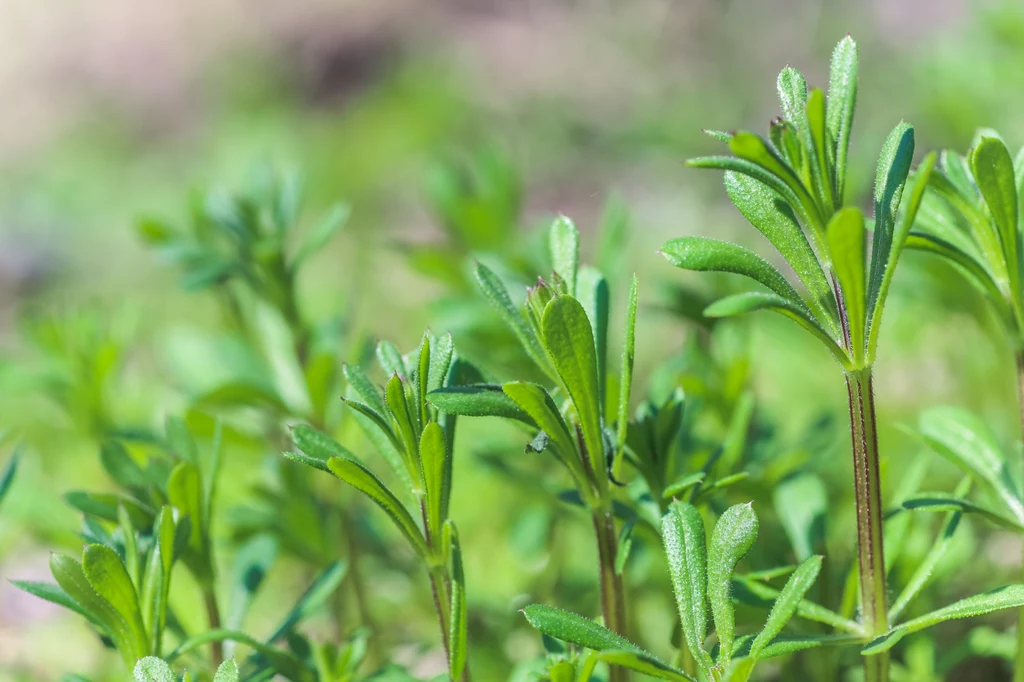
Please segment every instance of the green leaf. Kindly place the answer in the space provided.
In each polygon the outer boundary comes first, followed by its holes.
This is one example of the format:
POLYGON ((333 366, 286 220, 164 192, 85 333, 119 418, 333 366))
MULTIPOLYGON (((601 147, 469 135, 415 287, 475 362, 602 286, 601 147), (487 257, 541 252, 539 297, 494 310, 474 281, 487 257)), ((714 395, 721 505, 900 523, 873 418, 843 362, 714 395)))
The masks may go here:
POLYGON ((472 384, 474 385, 445 387, 431 391, 428 395, 428 401, 444 413, 460 416, 480 417, 492 416, 516 420, 535 427, 533 419, 514 402, 503 390, 501 385, 493 384, 472 384))
POLYGON ((680 497, 688 490, 702 482, 706 476, 705 471, 701 471, 688 475, 666 487, 663 493, 663 499, 668 500, 680 497))
MULTIPOLYGON (((233 631, 224 629, 214 629, 202 633, 185 640, 173 651, 167 656, 167 660, 174 660, 188 652, 215 641, 233 641, 243 644, 257 652, 259 656, 263 657, 269 661, 279 674, 294 682, 313 682, 313 677, 309 670, 297 659, 290 653, 265 644, 242 632, 233 631)), ((249 679, 258 678, 255 673, 249 679)))
POLYGON ((728 195, 737 208, 751 224, 763 234, 789 264, 808 291, 811 307, 827 326, 831 334, 838 335, 839 328, 835 318, 835 307, 833 291, 819 261, 791 209, 783 200, 782 196, 763 183, 746 175, 730 171, 725 173, 724 181, 728 195))
POLYGON ((994 435, 984 422, 972 414, 961 409, 950 407, 937 407, 924 412, 920 418, 919 427, 926 444, 933 450, 955 464, 967 473, 976 477, 990 488, 1020 524, 1024 524, 1024 508, 1017 487, 1008 470, 1004 453, 994 435))
POLYGON ((292 439, 298 449, 304 454, 322 464, 313 466, 327 472, 327 463, 331 457, 336 457, 358 461, 357 457, 350 451, 328 435, 306 424, 297 424, 291 428, 292 439))
MULTIPOLYGON (((816 210, 811 214, 801 198, 786 181, 759 165, 743 158, 739 158, 728 156, 712 156, 687 160, 687 166, 698 168, 713 168, 742 174, 750 177, 760 182, 770 189, 779 194, 792 210, 797 212, 802 220, 813 229, 821 229, 821 220, 816 210)), ((802 191, 802 195, 808 197, 806 191, 802 191)))
POLYGON ((429 392, 440 389, 446 384, 455 354, 454 342, 449 332, 440 337, 431 339, 430 350, 430 361, 427 386, 429 392))
POLYGON ((1013 519, 993 511, 967 500, 938 493, 932 494, 922 494, 906 500, 902 503, 905 509, 932 512, 957 512, 975 514, 984 518, 996 525, 1024 535, 1024 525, 1013 519))
POLYGON ((323 606, 331 595, 338 589, 347 572, 347 564, 343 561, 335 561, 326 567, 310 585, 286 616, 281 623, 267 639, 268 643, 273 642, 288 634, 298 624, 323 606))
MULTIPOLYGON (((923 201, 935 161, 935 154, 930 152, 919 165, 915 172, 911 188, 911 194, 893 234, 891 247, 881 275, 881 279, 873 297, 868 300, 868 339, 867 360, 870 365, 874 360, 884 305, 899 258, 904 248, 909 245, 908 238, 923 201)), ((874 268, 874 256, 872 256, 872 268, 874 268)))
POLYGON ((118 509, 123 505, 135 527, 147 527, 153 522, 153 510, 134 499, 120 495, 105 493, 92 493, 81 491, 70 491, 64 495, 65 502, 82 513, 113 523, 118 522, 118 509))
POLYGON ((278 543, 271 535, 259 534, 252 537, 240 545, 234 556, 230 579, 230 594, 225 625, 229 629, 239 629, 242 625, 246 614, 277 555, 278 543))
MULTIPOLYGON (((390 414, 381 397, 380 402, 384 405, 382 413, 377 411, 369 405, 353 400, 343 399, 344 403, 354 411, 354 418, 367 438, 375 448, 386 460, 406 489, 413 489, 413 481, 418 479, 418 473, 414 479, 404 453, 403 445, 383 415, 390 414)), ((313 462, 305 463, 316 466, 313 462)))
POLYGON ((763 651, 781 632, 786 625, 797 612, 798 608, 806 593, 815 582, 820 571, 822 562, 822 556, 813 556, 801 564, 791 576, 781 591, 769 615, 764 628, 755 638, 751 645, 750 658, 758 659, 763 651))
POLYGON ((865 656, 878 654, 889 650, 905 636, 943 622, 982 615, 998 610, 1013 608, 1024 606, 1024 584, 1012 584, 970 597, 897 626, 868 644, 861 652, 865 656))
POLYGON ((549 233, 549 246, 555 273, 557 273, 565 283, 566 288, 565 293, 575 297, 577 289, 577 276, 579 264, 579 233, 573 221, 565 216, 560 216, 552 223, 549 233))
POLYGON ((621 469, 624 455, 629 422, 629 407, 635 355, 635 335, 638 300, 638 281, 634 273, 630 289, 622 357, 618 400, 616 448, 611 470, 613 476, 617 481, 622 479, 621 469))
POLYGON ((139 645, 134 636, 131 625, 109 602, 98 594, 87 579, 81 563, 68 555, 53 554, 50 559, 51 573, 62 590, 87 613, 91 614, 94 621, 102 624, 103 630, 108 634, 128 666, 132 665, 136 659, 148 653, 147 647, 139 645))
POLYGON ((730 507, 722 514, 713 530, 708 548, 707 581, 707 594, 724 661, 720 660, 719 665, 727 665, 730 659, 735 633, 735 614, 730 595, 732 576, 738 562, 750 549, 757 537, 759 525, 758 519, 750 504, 741 504, 730 507))
MULTIPOLYGON (((143 621, 149 633, 152 652, 159 654, 166 620, 172 567, 176 559, 176 545, 178 529, 172 508, 166 505, 161 509, 154 523, 152 535, 154 544, 150 551, 139 597, 143 621)), ((186 519, 182 524, 183 528, 189 525, 186 519)))
POLYGON ((142 469, 129 454, 125 448, 120 442, 111 440, 104 443, 101 447, 100 457, 101 463, 106 471, 117 484, 125 488, 140 487, 145 487, 148 481, 146 476, 142 469))
POLYGON ((895 245, 895 220, 911 165, 915 146, 914 129, 907 123, 901 122, 891 132, 884 144, 878 162, 875 186, 874 226, 867 294, 869 319, 874 319, 876 308, 881 305, 880 293, 886 272, 890 267, 890 259, 895 245))
POLYGON ((411 372, 397 347, 389 341, 382 340, 377 343, 376 352, 377 360, 384 372, 389 375, 398 375, 403 378, 407 379, 411 378, 411 372))
POLYGON ((135 682, 176 682, 176 679, 169 665, 161 659, 150 656, 139 659, 134 668, 133 676, 135 682))
POLYGON ((98 596, 108 602, 124 621, 127 625, 136 651, 146 651, 149 646, 136 591, 122 560, 114 550, 106 546, 94 544, 86 547, 83 556, 83 571, 86 578, 98 596))
POLYGON ((812 162, 812 179, 820 201, 826 211, 831 209, 837 205, 834 196, 834 183, 832 175, 830 162, 833 155, 829 134, 826 128, 826 112, 825 95, 820 89, 815 88, 810 91, 807 106, 807 111, 809 127, 809 137, 813 151, 812 162))
POLYGON ((1006 303, 1005 298, 986 266, 977 260, 975 256, 961 249, 957 246, 935 235, 917 232, 911 232, 906 241, 906 248, 932 253, 944 258, 957 266, 969 280, 973 280, 974 284, 986 294, 989 301, 996 309, 1002 320, 1012 323, 1013 312, 1006 303))
POLYGON ((210 582, 213 578, 209 547, 208 521, 205 517, 201 476, 198 466, 191 462, 181 462, 172 470, 168 483, 168 501, 183 515, 189 518, 191 526, 188 543, 189 551, 184 558, 191 571, 196 574, 196 578, 201 582, 210 582))
POLYGON ((790 301, 773 294, 758 292, 749 292, 728 296, 717 301, 704 310, 704 315, 710 317, 727 317, 762 310, 769 310, 780 314, 798 323, 822 342, 837 360, 845 367, 849 367, 850 362, 846 353, 836 342, 802 306, 793 305, 790 301))
POLYGON ((666 553, 686 645, 706 677, 710 677, 712 660, 702 647, 707 634, 707 568, 705 530, 703 520, 695 507, 687 503, 678 501, 671 504, 662 521, 661 532, 666 553))
POLYGON ((531 605, 524 608, 523 612, 530 624, 540 632, 554 638, 596 651, 619 650, 642 652, 640 648, 626 639, 593 620, 564 610, 544 605, 531 605))
POLYGON ((72 598, 57 584, 42 582, 11 580, 11 584, 15 587, 34 596, 63 607, 84 617, 94 624, 102 628, 103 624, 96 615, 86 609, 72 598))
POLYGON ((834 141, 835 195, 837 199, 837 205, 842 205, 845 189, 848 151, 857 93, 858 59, 858 48, 853 39, 848 34, 836 46, 832 55, 826 113, 827 127, 830 139, 834 141))
POLYGON ((412 546, 419 557, 425 560, 429 555, 422 533, 407 510, 389 489, 368 470, 357 462, 334 457, 328 463, 328 467, 338 478, 359 490, 369 497, 385 511, 412 546))
MULTIPOLYGON (((785 160, 781 158, 763 138, 752 133, 740 131, 729 140, 729 148, 736 156, 756 164, 781 180, 790 190, 797 200, 797 204, 792 207, 803 211, 805 220, 811 229, 822 229, 823 221, 818 206, 795 170, 785 160)), ((801 137, 805 137, 808 133, 803 133, 801 137)), ((801 131, 800 124, 796 128, 801 131)))
POLYGON ((773 493, 773 499, 776 512, 793 548, 797 560, 802 562, 812 556, 817 548, 823 545, 825 536, 825 526, 828 509, 827 489, 819 476, 809 473, 803 473, 783 481, 775 486, 773 493))
POLYGON ((554 298, 546 307, 543 318, 543 341, 552 363, 571 399, 578 416, 592 471, 600 489, 606 485, 607 475, 601 423, 602 406, 599 401, 599 392, 596 355, 592 327, 582 306, 575 298, 562 295, 554 298))
POLYGON ((447 520, 444 527, 444 535, 450 559, 451 575, 451 595, 449 612, 450 616, 449 640, 450 644, 449 670, 451 679, 456 680, 460 678, 467 662, 468 630, 465 577, 463 569, 462 556, 458 533, 453 521, 447 520))
POLYGON ((430 422, 423 431, 419 446, 426 497, 426 514, 431 536, 439 538, 445 519, 447 489, 445 484, 451 464, 444 431, 436 422, 430 422))
MULTIPOLYGON (((824 624, 843 631, 860 636, 863 632, 860 624, 818 604, 805 599, 798 603, 796 615, 803 619, 824 624)), ((773 603, 779 596, 781 591, 745 576, 735 579, 733 589, 736 600, 765 608, 773 603)), ((791 572, 793 567, 787 567, 786 572, 791 572)))
MULTIPOLYGON (((957 509, 946 514, 940 535, 932 545, 925 557, 918 566, 902 591, 890 608, 889 615, 890 622, 895 622, 914 598, 920 593, 930 580, 935 569, 950 547, 954 535, 959 525, 963 513, 957 509)), ((957 490, 966 494, 966 487, 957 490)))
POLYGON ((406 392, 405 384, 399 374, 393 374, 385 387, 385 399, 394 422, 397 427, 402 446, 399 451, 402 456, 410 476, 415 483, 413 487, 417 488, 421 477, 417 463, 418 457, 418 443, 420 426, 418 422, 418 415, 410 404, 406 392))
POLYGON ((802 138, 806 139, 807 132, 809 127, 806 118, 806 109, 808 94, 806 81, 801 73, 788 65, 780 73, 777 79, 777 89, 783 116, 785 120, 793 124, 802 138))
POLYGON ((574 440, 554 401, 544 388, 536 384, 525 382, 510 382, 503 385, 503 390, 537 425, 547 436, 556 455, 570 471, 582 494, 587 491, 585 473, 578 455, 574 440))
POLYGON ((607 404, 606 387, 607 383, 608 327, 610 312, 610 294, 607 278, 593 267, 585 266, 579 271, 576 297, 583 305, 593 331, 598 375, 598 400, 603 414, 607 404))
POLYGON ((680 682, 695 682, 695 678, 676 668, 645 652, 640 652, 632 650, 606 650, 597 653, 597 659, 606 663, 640 672, 655 678, 680 682))
POLYGON ((758 282, 796 306, 804 307, 800 296, 780 272, 758 255, 740 246, 728 242, 702 237, 684 237, 671 240, 664 245, 661 251, 668 261, 677 267, 690 270, 726 272, 743 275, 758 282))
POLYGON ((338 231, 348 220, 352 210, 348 205, 339 203, 332 206, 327 211, 314 226, 298 248, 293 259, 292 267, 297 270, 306 260, 320 252, 330 241, 338 231))
POLYGON ((826 233, 835 274, 839 281, 850 340, 850 346, 855 364, 859 367, 863 362, 866 350, 865 335, 866 328, 865 257, 865 230, 863 214, 856 208, 845 208, 835 213, 828 226, 826 233))
POLYGON ((239 671, 237 663, 232 659, 227 659, 218 668, 214 676, 213 682, 239 682, 239 671))
POLYGON ((972 173, 998 232, 1010 282, 1011 291, 1018 292, 1020 287, 1020 234, 1017 229, 1018 221, 1018 202, 1013 163, 1008 150, 1002 141, 994 137, 983 137, 980 142, 971 152, 970 161, 972 173))
POLYGON ((384 415, 386 411, 386 405, 381 390, 374 385, 366 374, 359 366, 346 363, 343 367, 343 374, 349 385, 367 406, 379 415, 384 415))
POLYGON ((492 308, 496 310, 517 337, 526 352, 543 371, 548 367, 539 339, 528 325, 522 314, 513 306, 507 290, 498 277, 482 263, 476 262, 474 274, 480 289, 492 308))

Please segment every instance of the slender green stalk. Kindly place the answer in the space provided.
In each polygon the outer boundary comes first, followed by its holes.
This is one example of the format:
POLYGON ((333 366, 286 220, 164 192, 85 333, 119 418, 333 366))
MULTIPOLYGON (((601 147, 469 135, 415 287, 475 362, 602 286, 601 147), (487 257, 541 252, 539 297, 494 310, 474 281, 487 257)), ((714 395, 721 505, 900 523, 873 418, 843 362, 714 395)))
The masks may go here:
MULTIPOLYGON (((627 636, 627 625, 622 577, 615 571, 615 558, 617 550, 617 538, 613 515, 610 511, 595 511, 592 516, 599 554, 602 612, 606 627, 623 636, 627 636)), ((628 670, 613 665, 610 670, 609 682, 625 682, 629 679, 628 670)))
MULTIPOLYGON (((881 485, 871 367, 849 372, 846 377, 849 401, 855 488, 860 589, 862 622, 869 640, 888 631, 886 576, 883 546, 881 485)), ((865 678, 867 682, 889 682, 888 653, 865 657, 865 678)))
MULTIPOLYGON (((449 625, 451 621, 449 606, 451 599, 451 578, 447 566, 443 564, 437 564, 428 567, 432 596, 442 638, 446 661, 451 661, 451 649, 449 625)), ((426 543, 431 552, 436 554, 437 547, 435 545, 437 538, 432 537, 429 528, 425 499, 420 499, 420 508, 426 532, 426 543)), ((472 682, 468 662, 459 678, 459 682, 472 682)))
MULTIPOLYGON (((1018 613, 1017 646, 1014 665, 1014 682, 1024 682, 1024 609, 1020 609, 1018 613)), ((1024 440, 1024 349, 1018 349, 1015 354, 1017 374, 1018 395, 1022 438, 1024 440)))
MULTIPOLYGON (((221 627, 220 612, 215 592, 212 586, 204 588, 204 601, 208 620, 209 630, 219 630, 221 627)), ((215 669, 224 661, 223 642, 220 640, 215 640, 211 642, 211 660, 212 668, 215 669)))

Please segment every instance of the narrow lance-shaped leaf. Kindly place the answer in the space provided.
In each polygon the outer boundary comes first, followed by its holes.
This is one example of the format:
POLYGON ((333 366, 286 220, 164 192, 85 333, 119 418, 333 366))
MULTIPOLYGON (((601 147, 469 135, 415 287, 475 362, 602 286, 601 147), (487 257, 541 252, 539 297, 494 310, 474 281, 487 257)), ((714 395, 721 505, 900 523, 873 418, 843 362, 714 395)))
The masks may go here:
POLYGON ((714 528, 708 548, 707 590, 716 632, 721 646, 720 665, 727 665, 730 659, 735 633, 735 615, 730 593, 732 575, 738 562, 750 549, 757 537, 759 525, 758 519, 750 504, 741 504, 730 507, 722 514, 714 528))
POLYGON ((803 473, 783 481, 776 485, 773 494, 773 499, 776 512, 789 539, 798 561, 803 561, 811 557, 824 540, 826 519, 828 506, 827 492, 824 484, 818 476, 810 473, 803 473))
POLYGON ((410 476, 414 482, 414 490, 419 488, 422 477, 420 470, 418 451, 419 430, 418 417, 413 411, 406 394, 405 384, 398 374, 393 374, 385 388, 385 398, 394 422, 397 427, 402 447, 400 451, 410 476))
POLYGON ((578 274, 577 299, 583 305, 593 331, 597 365, 598 389, 597 399, 604 415, 607 404, 607 388, 608 332, 610 312, 610 295, 608 281, 601 272, 591 266, 583 266, 578 274))
POLYGON ((839 281, 849 338, 849 345, 855 364, 859 366, 863 362, 866 351, 865 335, 866 329, 865 255, 865 229, 863 216, 857 208, 849 207, 840 210, 832 218, 827 229, 827 237, 832 258, 835 275, 839 281))
POLYGON ((1018 222, 1018 202, 1013 163, 1008 150, 1002 141, 994 137, 983 137, 970 156, 971 169, 978 187, 987 205, 998 232, 1010 282, 1011 291, 1017 292, 1020 288, 1020 234, 1017 228, 1018 222))
POLYGON ((608 650, 597 653, 596 658, 608 664, 630 669, 658 679, 669 680, 676 682, 695 682, 693 677, 648 653, 629 650, 608 650))
MULTIPOLYGON (((905 204, 905 208, 893 235, 892 243, 880 282, 872 297, 868 301, 868 338, 867 359, 869 364, 874 360, 884 305, 899 258, 903 250, 908 244, 908 238, 922 203, 935 162, 935 153, 929 153, 915 171, 909 199, 905 204)), ((872 257, 872 268, 874 268, 874 257, 872 257)))
POLYGON ((974 514, 984 518, 995 525, 1011 530, 1017 533, 1024 534, 1024 525, 1014 519, 964 499, 939 493, 935 494, 922 494, 903 501, 903 509, 933 512, 957 512, 974 514))
MULTIPOLYGON (((939 536, 916 569, 901 593, 893 603, 889 612, 890 622, 895 622, 915 597, 920 593, 930 580, 935 569, 950 547, 955 533, 959 525, 962 515, 961 511, 950 511, 945 518, 939 536)), ((967 494, 970 486, 970 479, 965 479, 958 487, 955 494, 959 496, 967 494)))
POLYGON ((213 682, 239 682, 239 669, 237 663, 232 659, 228 659, 219 666, 214 676, 213 682))
POLYGON ((921 416, 919 426, 924 440, 932 449, 958 466, 968 474, 973 474, 989 487, 1004 504, 1018 522, 1024 524, 1024 506, 1017 491, 1017 485, 1010 476, 1002 450, 991 431, 985 423, 970 413, 960 409, 949 407, 939 407, 927 411, 921 416))
POLYGON ((593 333, 590 322, 581 304, 574 298, 562 295, 552 299, 545 309, 543 320, 543 331, 544 343, 552 363, 571 399, 580 422, 591 470, 599 487, 603 487, 608 479, 603 443, 601 421, 602 410, 598 400, 599 393, 596 356, 593 333))
POLYGON ((328 463, 330 470, 340 479, 364 493, 376 503, 389 515, 420 557, 426 559, 428 552, 422 534, 410 514, 396 497, 368 470, 356 462, 339 458, 332 458, 328 463))
POLYGON ((727 272, 746 276, 760 283, 783 298, 798 306, 803 306, 800 296, 780 272, 758 255, 740 246, 728 242, 702 237, 684 237, 671 240, 662 247, 662 252, 668 261, 677 267, 690 270, 727 272))
POLYGON ((538 385, 526 382, 511 382, 503 385, 503 390, 537 425, 548 438, 557 456, 570 471, 582 495, 588 491, 586 477, 571 434, 557 407, 545 389, 538 385))
POLYGON ((907 635, 946 621, 983 615, 994 611, 1024 606, 1024 585, 1013 584, 964 599, 900 625, 874 640, 861 651, 862 655, 873 655, 887 651, 907 635))
POLYGON ((809 128, 806 112, 808 93, 806 81, 802 74, 788 65, 780 73, 777 79, 777 89, 783 116, 785 120, 794 125, 801 139, 806 142, 809 128))
POLYGON ((828 210, 837 205, 834 196, 834 183, 831 170, 831 163, 832 155, 831 142, 826 126, 826 109, 824 93, 820 89, 816 88, 810 91, 807 107, 810 140, 814 152, 812 168, 812 177, 822 206, 828 210))
POLYGON ((730 171, 725 173, 724 181, 727 192, 733 203, 749 222, 764 235, 790 265, 809 293, 809 306, 833 337, 839 334, 833 290, 809 242, 792 210, 783 200, 781 196, 763 183, 746 175, 730 171))
POLYGON ((480 289, 489 303, 499 314, 515 334, 527 353, 537 364, 541 369, 546 371, 548 367, 540 342, 533 331, 527 325, 521 313, 513 306, 507 290, 495 273, 479 262, 475 265, 475 275, 480 289))
POLYGON ((327 464, 331 457, 337 457, 345 459, 359 460, 354 454, 331 437, 324 433, 305 424, 297 424, 291 430, 292 439, 296 446, 305 457, 298 460, 323 471, 329 471, 327 464))
POLYGON ((621 470, 624 454, 629 421, 629 409, 635 352, 635 332, 638 301, 638 282, 634 273, 631 284, 625 330, 619 387, 616 448, 612 466, 613 477, 617 480, 622 480, 621 470))
POLYGON ((713 661, 703 648, 703 642, 707 635, 707 565, 705 532, 702 518, 695 507, 687 503, 677 501, 672 504, 662 520, 661 532, 668 560, 671 578, 677 602, 684 639, 687 647, 705 676, 709 677, 713 661))
POLYGON ((856 100, 858 68, 858 49, 853 39, 848 34, 836 46, 832 55, 826 113, 827 126, 830 138, 835 142, 834 165, 836 173, 835 180, 835 194, 838 205, 842 205, 845 189, 848 150, 856 100))
POLYGON ((578 265, 579 267, 579 232, 571 219, 563 215, 558 217, 552 224, 549 233, 549 246, 555 271, 566 284, 566 293, 571 296, 576 296, 578 265))
POLYGON ((88 582, 100 597, 108 602, 128 626, 128 630, 131 634, 133 651, 137 654, 148 651, 149 647, 136 591, 121 559, 114 550, 106 546, 93 544, 86 547, 83 556, 83 571, 88 582))
POLYGON ((467 662, 468 636, 466 589, 459 536, 453 521, 447 520, 444 527, 444 535, 450 559, 451 577, 450 624, 449 635, 450 649, 449 670, 452 680, 460 679, 467 662))
POLYGON ((769 615, 764 628, 755 638, 751 646, 750 653, 751 658, 757 659, 765 648, 775 639, 797 611, 799 605, 804 596, 816 580, 821 568, 822 556, 813 556, 801 564, 799 568, 793 573, 780 593, 769 615))
POLYGON ((912 161, 915 146, 914 129, 907 123, 901 122, 891 132, 883 145, 879 158, 875 181, 874 226, 867 294, 868 317, 873 320, 876 308, 881 304, 879 295, 894 246, 895 219, 912 161))
POLYGON ((423 432, 420 442, 420 451, 426 499, 427 520, 431 536, 438 539, 445 521, 446 496, 445 481, 447 476, 446 471, 451 465, 448 454, 444 430, 435 422, 429 422, 423 432))
POLYGON ((792 168, 759 136, 752 133, 740 131, 729 140, 729 148, 736 156, 754 163, 763 168, 786 184, 798 200, 798 205, 794 207, 801 210, 811 230, 820 230, 824 228, 823 220, 818 206, 796 171, 792 168))
POLYGON ((554 638, 596 651, 613 650, 642 651, 639 647, 596 621, 561 609, 544 605, 531 605, 523 608, 523 613, 532 626, 542 633, 554 638))
POLYGON ((442 412, 454 415, 476 417, 492 416, 515 420, 531 426, 537 426, 532 418, 515 403, 502 389, 501 385, 493 384, 475 384, 466 386, 452 386, 437 389, 428 394, 428 401, 442 412))

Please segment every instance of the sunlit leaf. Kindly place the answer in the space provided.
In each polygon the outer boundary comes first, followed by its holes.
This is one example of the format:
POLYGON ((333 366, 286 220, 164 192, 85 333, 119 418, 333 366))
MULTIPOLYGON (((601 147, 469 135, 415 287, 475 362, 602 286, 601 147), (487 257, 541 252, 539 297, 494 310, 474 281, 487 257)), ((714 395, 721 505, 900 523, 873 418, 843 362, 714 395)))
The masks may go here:
POLYGON ((759 523, 751 504, 741 504, 730 507, 723 513, 714 527, 708 547, 707 582, 707 592, 716 631, 725 658, 723 663, 727 665, 735 636, 735 615, 730 593, 732 575, 738 562, 749 550, 757 538, 759 523))

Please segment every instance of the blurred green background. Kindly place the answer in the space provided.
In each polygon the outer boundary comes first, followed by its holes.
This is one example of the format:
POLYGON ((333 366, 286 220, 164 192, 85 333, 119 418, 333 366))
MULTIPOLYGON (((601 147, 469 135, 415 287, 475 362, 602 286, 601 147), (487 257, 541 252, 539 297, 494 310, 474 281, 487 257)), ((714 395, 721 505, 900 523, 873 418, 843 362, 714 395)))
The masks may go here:
MULTIPOLYGON (((127 0, 5 0, 0 6, 0 427, 16 433, 28 446, 17 482, 0 515, 0 577, 44 579, 48 552, 77 547, 78 517, 60 498, 68 488, 104 485, 92 439, 38 390, 38 356, 19 329, 26 315, 98 315, 97 325, 128 348, 110 408, 120 422, 152 426, 183 405, 193 376, 210 371, 217 358, 200 358, 217 313, 211 301, 179 290, 174 273, 141 243, 132 225, 141 214, 185 222, 189 191, 211 187, 238 188, 260 163, 301 170, 307 185, 309 218, 339 199, 350 203, 353 215, 341 238, 315 260, 298 285, 311 318, 344 312, 350 335, 413 348, 425 328, 455 332, 456 345, 471 344, 446 302, 453 288, 414 255, 420 246, 451 248, 428 197, 438 164, 471 161, 486 153, 506 160, 521 180, 522 207, 512 241, 521 253, 552 214, 569 214, 581 228, 585 258, 598 256, 596 228, 610 195, 629 208, 625 270, 639 273, 641 293, 635 396, 664 379, 650 373, 678 353, 695 330, 664 310, 671 284, 705 284, 669 267, 655 251, 669 237, 698 233, 739 240, 767 254, 766 245, 727 202, 719 174, 686 169, 684 159, 717 149, 700 128, 763 130, 776 111, 774 76, 788 62, 822 85, 832 45, 846 32, 855 35, 861 54, 859 105, 851 153, 852 193, 867 207, 878 148, 886 132, 902 117, 916 125, 918 156, 932 148, 966 149, 977 126, 997 127, 1015 150, 1024 138, 1024 7, 1020 2, 779 0, 521 0, 359 0, 131 2, 127 0)), ((539 639, 515 611, 542 593, 593 600, 592 548, 586 534, 570 535, 576 516, 551 539, 550 498, 508 485, 479 454, 521 454, 520 437, 489 424, 460 426, 455 506, 466 555, 478 679, 503 679, 514 665, 539 653, 539 639), (550 546, 566 558, 552 576, 550 546)), ((951 402, 975 408, 1011 443, 1017 419, 1011 358, 975 295, 952 271, 928 258, 909 253, 897 275, 875 372, 884 453, 892 487, 917 445, 899 430, 925 406, 951 402)), ((823 415, 839 421, 831 448, 808 453, 842 492, 849 467, 839 369, 788 323, 758 317, 742 322, 759 409, 793 441, 823 415)), ((50 680, 72 670, 116 680, 117 665, 79 619, 2 584, 0 588, 0 680, 50 680)), ((381 622, 403 621, 389 641, 402 659, 437 665, 414 644, 435 639, 423 582, 414 571, 373 559, 369 589, 381 622)), ((644 638, 664 649, 671 626, 667 594, 641 590, 647 572, 664 582, 657 559, 634 573, 644 638)), ((237 503, 260 476, 260 444, 238 443, 226 453, 234 484, 222 494, 237 503)), ((306 570, 286 559, 277 564, 257 607, 272 613, 278 600, 302 590, 306 570)), ((989 532, 976 558, 998 574, 1019 557, 1019 541, 989 532)), ((621 303, 626 280, 620 277, 614 294, 621 303)))

